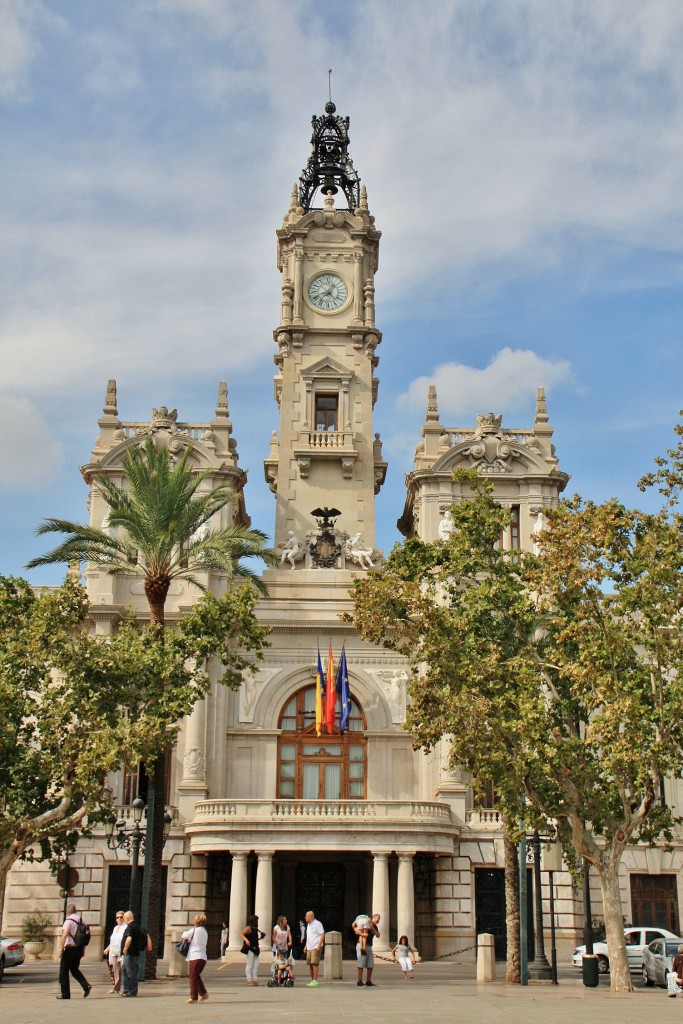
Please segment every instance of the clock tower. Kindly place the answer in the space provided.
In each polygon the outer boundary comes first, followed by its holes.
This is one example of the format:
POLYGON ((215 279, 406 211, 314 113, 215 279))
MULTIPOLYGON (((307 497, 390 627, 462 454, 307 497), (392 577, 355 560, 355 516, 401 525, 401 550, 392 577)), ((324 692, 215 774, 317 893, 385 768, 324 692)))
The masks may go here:
POLYGON ((368 209, 367 194, 349 154, 349 118, 337 116, 334 103, 327 102, 324 115, 312 117, 312 154, 291 194, 291 202, 277 235, 277 264, 282 275, 280 321, 273 334, 277 346, 275 396, 279 409, 280 427, 273 435, 265 468, 266 479, 276 498, 275 541, 291 568, 363 568, 371 564, 372 555, 357 558, 353 549, 372 553, 375 545, 374 497, 387 475, 378 434, 373 433, 372 416, 378 388, 376 350, 382 338, 375 324, 374 279, 378 264, 380 234, 368 209), (327 545, 320 545, 321 530, 327 535, 327 545))

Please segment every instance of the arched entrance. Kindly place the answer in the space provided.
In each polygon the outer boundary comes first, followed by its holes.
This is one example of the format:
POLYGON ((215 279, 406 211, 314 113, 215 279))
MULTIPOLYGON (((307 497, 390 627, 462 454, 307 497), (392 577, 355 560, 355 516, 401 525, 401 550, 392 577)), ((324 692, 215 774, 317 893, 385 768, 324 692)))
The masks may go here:
POLYGON ((315 719, 315 686, 309 686, 301 689, 290 698, 280 714, 278 725, 281 732, 278 742, 278 798, 326 800, 366 799, 367 741, 364 734, 366 724, 362 710, 355 700, 351 697, 351 712, 346 730, 342 734, 336 723, 331 733, 317 734, 315 719))

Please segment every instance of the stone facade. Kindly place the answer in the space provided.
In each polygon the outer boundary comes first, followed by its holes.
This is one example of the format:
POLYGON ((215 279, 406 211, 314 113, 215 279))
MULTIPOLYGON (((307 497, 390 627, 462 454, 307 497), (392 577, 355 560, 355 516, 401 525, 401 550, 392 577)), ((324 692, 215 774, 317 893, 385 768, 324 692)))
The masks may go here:
MULTIPOLYGON (((259 616, 273 630, 264 660, 237 694, 215 685, 184 722, 170 762, 170 802, 176 813, 164 853, 167 875, 164 921, 168 945, 200 909, 207 912, 214 956, 221 920, 230 920, 230 950, 236 950, 247 913, 256 910, 266 931, 281 912, 293 923, 313 904, 326 928, 341 930, 350 953, 349 925, 359 911, 382 913, 382 950, 405 931, 426 956, 461 950, 473 961, 476 931, 505 928, 500 884, 504 850, 496 809, 475 804, 467 775, 446 770, 447 751, 415 752, 404 729, 407 673, 400 657, 363 643, 342 616, 351 609, 349 590, 355 575, 382 561, 375 545, 375 497, 388 470, 373 426, 380 334, 375 322, 375 275, 378 269, 380 236, 348 154, 345 122, 329 111, 314 123, 316 148, 276 235, 282 281, 279 325, 275 327, 275 395, 279 418, 263 468, 275 500, 274 546, 283 553, 281 566, 263 573, 270 595, 260 603, 259 616), (315 736, 310 711, 318 649, 330 641, 336 658, 345 649, 355 716, 347 733, 315 736), (320 209, 310 205, 316 181, 325 192, 320 209), (352 205, 346 210, 334 205, 340 189, 352 205)), ((529 429, 507 428, 498 414, 481 414, 474 426, 443 427, 435 390, 430 388, 422 434, 407 481, 406 503, 398 525, 404 534, 430 541, 449 532, 449 507, 464 496, 451 474, 458 467, 474 468, 493 482, 497 499, 511 509, 513 522, 501 543, 509 549, 530 547, 542 522, 541 509, 555 505, 569 477, 558 467, 543 389, 538 389, 534 422, 529 429)), ((154 409, 149 421, 121 422, 115 382, 110 380, 91 461, 81 470, 88 484, 97 470, 121 482, 121 460, 128 447, 151 435, 174 455, 188 448, 196 470, 209 470, 206 487, 229 481, 236 495, 215 525, 249 523, 244 502, 245 481, 229 416, 227 385, 220 383, 214 417, 206 423, 182 423, 176 410, 154 409)), ((80 875, 73 897, 93 927, 93 950, 101 949, 118 902, 126 901, 127 855, 109 850, 101 833, 82 842, 71 862, 80 875)), ((45 865, 19 863, 11 873, 4 904, 4 933, 13 934, 28 910, 45 909, 59 925, 62 900, 45 865)), ((143 618, 148 610, 140 580, 85 569, 95 632, 111 633, 129 608, 143 618)), ((625 918, 634 919, 631 876, 672 879, 676 912, 683 846, 670 851, 634 849, 625 854, 622 871, 625 918)), ((581 929, 582 895, 564 870, 554 875, 558 946, 565 959, 581 929)), ((198 593, 177 581, 168 595, 167 620, 181 615, 198 593)), ((115 801, 124 813, 134 793, 121 776, 110 779, 115 801)), ((90 524, 106 527, 106 509, 97 491, 90 489, 90 524)), ((229 580, 207 571, 204 581, 211 593, 222 594, 229 580)), ((599 889, 592 892, 594 912, 600 914, 599 889)), ((672 801, 683 796, 668 782, 672 801)), ((543 894, 547 920, 547 874, 543 894)))

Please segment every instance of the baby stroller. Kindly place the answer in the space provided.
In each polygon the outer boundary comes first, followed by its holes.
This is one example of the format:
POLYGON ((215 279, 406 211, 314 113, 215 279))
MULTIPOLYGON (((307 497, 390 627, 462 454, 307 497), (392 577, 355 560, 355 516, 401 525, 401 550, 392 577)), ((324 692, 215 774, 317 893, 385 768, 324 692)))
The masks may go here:
POLYGON ((283 951, 275 950, 271 968, 271 976, 267 983, 268 987, 293 987, 294 983, 294 975, 293 960, 289 950, 283 951))

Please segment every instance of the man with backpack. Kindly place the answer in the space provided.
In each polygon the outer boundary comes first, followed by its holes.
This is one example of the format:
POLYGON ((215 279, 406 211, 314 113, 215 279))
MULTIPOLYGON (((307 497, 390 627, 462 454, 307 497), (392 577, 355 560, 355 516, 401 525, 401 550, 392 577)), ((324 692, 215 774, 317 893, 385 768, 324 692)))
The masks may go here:
POLYGON ((63 923, 59 954, 60 962, 59 979, 61 992, 57 999, 70 999, 70 974, 81 985, 86 999, 89 995, 92 987, 87 981, 80 969, 80 963, 90 939, 90 931, 89 926, 85 925, 78 913, 76 906, 72 904, 67 907, 67 917, 63 923))
POLYGON ((127 926, 122 938, 122 996, 135 998, 138 994, 138 974, 139 954, 144 951, 151 951, 152 946, 150 935, 136 923, 132 911, 126 911, 124 915, 124 922, 127 926))

